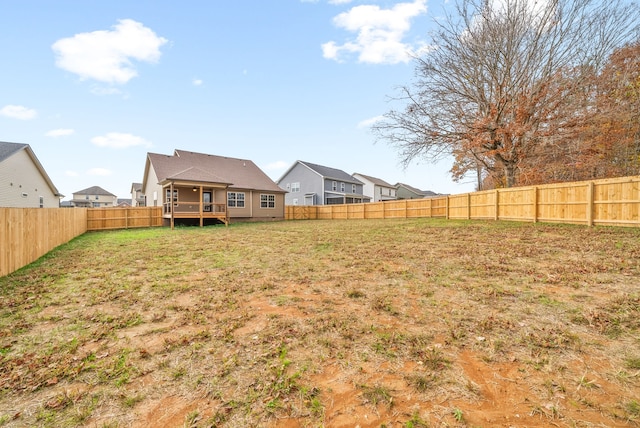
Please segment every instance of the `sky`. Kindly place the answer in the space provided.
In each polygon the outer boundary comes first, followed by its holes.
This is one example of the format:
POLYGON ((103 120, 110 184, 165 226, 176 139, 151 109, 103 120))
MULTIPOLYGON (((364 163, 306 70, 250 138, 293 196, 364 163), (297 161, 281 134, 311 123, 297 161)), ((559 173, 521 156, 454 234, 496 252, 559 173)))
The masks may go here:
POLYGON ((446 0, 379 1, 375 0, 183 0, 0 0, 0 51, 2 55, 0 86, 0 141, 29 144, 65 200, 70 200, 73 193, 97 185, 121 198, 129 198, 132 182, 142 182, 147 152, 171 155, 176 149, 251 160, 276 182, 297 160, 376 177, 393 184, 400 182, 425 190, 453 194, 474 191, 474 177, 456 184, 450 177, 451 160, 434 163, 417 160, 405 168, 401 165, 398 149, 376 139, 369 126, 392 108, 390 97, 399 94, 398 87, 413 82, 415 66, 410 54, 429 46, 429 31, 449 5, 446 0))

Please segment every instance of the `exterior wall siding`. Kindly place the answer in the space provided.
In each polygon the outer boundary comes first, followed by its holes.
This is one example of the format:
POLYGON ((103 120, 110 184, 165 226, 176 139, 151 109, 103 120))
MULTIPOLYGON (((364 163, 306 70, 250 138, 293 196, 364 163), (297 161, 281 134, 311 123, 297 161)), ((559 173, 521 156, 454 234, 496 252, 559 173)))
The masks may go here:
POLYGON ((152 165, 151 165, 149 169, 148 174, 145 181, 147 185, 146 189, 143 189, 143 193, 146 199, 146 205, 150 207, 153 206, 162 206, 164 197, 162 194, 162 186, 158 184, 158 180, 155 172, 152 165))
POLYGON ((284 190, 288 192, 284 197, 286 205, 294 205, 294 199, 297 199, 297 205, 318 205, 324 203, 322 179, 319 175, 308 168, 298 163, 291 170, 287 175, 280 180, 279 186, 284 190), (300 190, 297 192, 292 192, 289 186, 295 182, 300 183, 300 190), (315 197, 304 197, 308 194, 313 194, 315 197))
POLYGON ((0 206, 5 207, 40 208, 40 197, 43 197, 43 208, 59 208, 60 200, 53 192, 28 154, 26 150, 22 150, 0 163, 0 206))
POLYGON ((245 192, 245 208, 227 207, 230 219, 246 219, 257 220, 284 219, 284 215, 285 195, 281 193, 275 193, 267 191, 234 189, 229 188, 229 192, 245 192), (275 195, 275 208, 261 208, 261 194, 275 195))

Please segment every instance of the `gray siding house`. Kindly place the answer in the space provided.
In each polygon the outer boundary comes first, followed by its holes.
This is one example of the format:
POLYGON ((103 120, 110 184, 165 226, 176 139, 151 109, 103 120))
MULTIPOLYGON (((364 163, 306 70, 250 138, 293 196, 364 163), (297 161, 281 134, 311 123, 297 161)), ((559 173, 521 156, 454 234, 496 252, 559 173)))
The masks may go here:
POLYGON ((59 208, 61 196, 41 164, 28 144, 0 142, 0 207, 29 208, 59 208))
POLYGON ((397 199, 420 199, 438 196, 438 194, 432 191, 424 191, 403 183, 396 183, 397 195, 397 199))
POLYGON ((289 169, 276 183, 286 192, 285 205, 325 205, 369 202, 370 198, 363 194, 363 183, 344 171, 298 160, 289 169))

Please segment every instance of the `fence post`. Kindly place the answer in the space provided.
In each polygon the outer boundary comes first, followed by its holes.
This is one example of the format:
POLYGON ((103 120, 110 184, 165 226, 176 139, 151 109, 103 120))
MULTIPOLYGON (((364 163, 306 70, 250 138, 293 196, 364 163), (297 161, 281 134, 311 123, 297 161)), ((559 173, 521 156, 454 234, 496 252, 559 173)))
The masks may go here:
POLYGON ((496 187, 495 192, 495 213, 494 220, 499 220, 499 191, 496 187))
POLYGON ((593 216, 594 212, 594 182, 590 181, 588 184, 587 193, 587 216, 586 220, 589 227, 593 226, 594 222, 593 216))
POLYGON ((448 220, 450 218, 449 209, 449 195, 446 196, 445 214, 445 218, 448 220))
POLYGON ((534 192, 533 199, 533 222, 537 224, 538 218, 537 214, 538 204, 538 187, 534 185, 533 190, 533 194, 534 192))
POLYGON ((471 193, 467 193, 467 220, 470 220, 471 218, 471 193))

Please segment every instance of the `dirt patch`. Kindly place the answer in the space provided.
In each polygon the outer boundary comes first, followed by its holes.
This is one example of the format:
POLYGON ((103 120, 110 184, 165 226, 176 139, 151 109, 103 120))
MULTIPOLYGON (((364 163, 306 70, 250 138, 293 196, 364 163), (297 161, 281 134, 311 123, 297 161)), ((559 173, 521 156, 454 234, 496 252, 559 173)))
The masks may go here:
POLYGON ((0 426, 317 427, 443 427, 447 426, 538 427, 638 426, 640 414, 640 232, 636 229, 595 228, 504 223, 371 220, 256 224, 225 228, 151 230, 148 236, 124 231, 92 234, 56 251, 48 263, 26 268, 0 281, 0 366, 0 426), (154 250, 140 254, 141 243, 153 242, 154 250))

